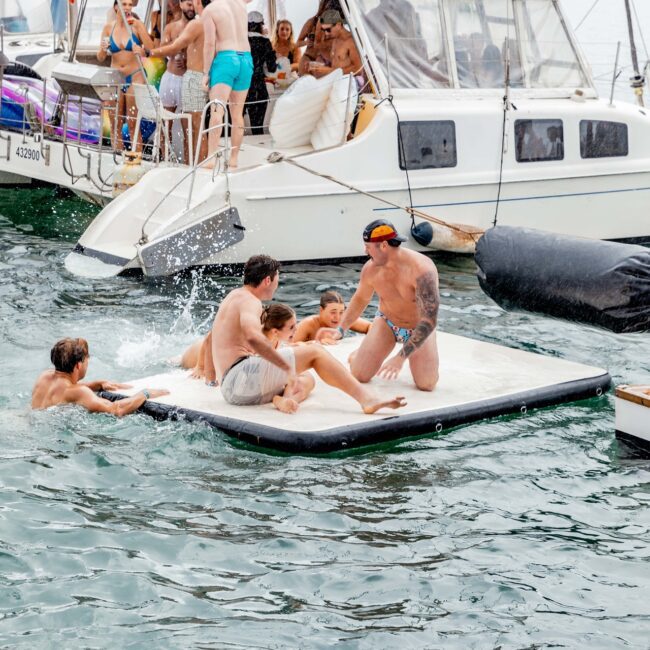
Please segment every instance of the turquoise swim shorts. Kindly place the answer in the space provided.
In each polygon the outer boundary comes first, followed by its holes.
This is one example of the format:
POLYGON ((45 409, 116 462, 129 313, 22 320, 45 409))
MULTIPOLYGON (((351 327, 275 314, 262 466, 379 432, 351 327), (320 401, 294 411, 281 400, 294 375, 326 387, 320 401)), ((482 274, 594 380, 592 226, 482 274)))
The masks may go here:
POLYGON ((240 52, 229 50, 227 51, 219 51, 214 59, 210 69, 210 88, 220 83, 228 85, 235 91, 242 91, 247 90, 250 86, 253 70, 253 60, 250 52, 240 52))

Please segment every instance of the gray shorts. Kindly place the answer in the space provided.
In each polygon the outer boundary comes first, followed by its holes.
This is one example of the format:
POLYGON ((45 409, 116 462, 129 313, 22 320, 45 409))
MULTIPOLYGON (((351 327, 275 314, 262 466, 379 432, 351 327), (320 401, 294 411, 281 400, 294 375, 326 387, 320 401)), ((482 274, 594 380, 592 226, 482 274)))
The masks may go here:
POLYGON ((208 101, 208 94, 203 88, 202 81, 204 75, 200 72, 191 70, 187 70, 182 77, 182 112, 202 112, 208 101))
MULTIPOLYGON (((274 396, 282 394, 287 382, 287 372, 282 370, 277 366, 259 356, 251 356, 235 365, 228 370, 223 378, 221 386, 221 392, 225 400, 230 404, 244 406, 264 404, 272 401, 274 396)), ((291 367, 295 373, 295 357, 293 348, 287 347, 277 351, 291 367)))

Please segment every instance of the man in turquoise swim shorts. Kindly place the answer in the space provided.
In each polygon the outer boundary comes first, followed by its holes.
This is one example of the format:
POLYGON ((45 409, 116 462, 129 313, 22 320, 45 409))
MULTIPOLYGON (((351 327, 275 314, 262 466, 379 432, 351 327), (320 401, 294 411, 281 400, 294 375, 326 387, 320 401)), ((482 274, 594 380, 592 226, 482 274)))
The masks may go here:
MULTIPOLYGON (((217 99, 229 105, 232 126, 230 158, 228 162, 230 167, 238 167, 238 157, 244 133, 244 125, 243 110, 253 71, 253 63, 248 38, 248 18, 245 0, 213 0, 202 13, 202 20, 205 34, 204 57, 204 86, 209 92, 210 100, 217 99)), ((208 138, 208 158, 205 167, 214 167, 224 120, 224 111, 213 107, 211 111, 210 130, 208 138)))

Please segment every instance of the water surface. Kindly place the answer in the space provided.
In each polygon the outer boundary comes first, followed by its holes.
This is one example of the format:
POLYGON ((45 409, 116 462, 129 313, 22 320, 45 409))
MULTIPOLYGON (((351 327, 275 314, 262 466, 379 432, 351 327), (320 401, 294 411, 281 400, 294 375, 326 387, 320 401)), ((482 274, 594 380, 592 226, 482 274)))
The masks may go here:
MULTIPOLYGON (((634 459, 615 442, 612 396, 485 422, 348 456, 314 458, 276 455, 237 445, 207 426, 154 421, 141 414, 122 419, 88 414, 71 407, 31 415, 27 408, 33 379, 47 364, 51 343, 64 335, 86 336, 91 348, 90 378, 128 379, 164 371, 168 360, 206 328, 222 295, 238 280, 200 274, 153 283, 138 279, 82 280, 67 273, 62 259, 94 213, 93 207, 40 190, 0 190, 0 357, 4 363, 0 384, 0 645, 23 648, 70 647, 251 648, 317 647, 376 648, 648 648, 650 633, 650 460, 634 459)), ((608 368, 616 382, 650 382, 650 344, 647 335, 619 335, 541 317, 503 312, 479 291, 471 259, 439 256, 442 297, 441 326, 445 331, 608 368)), ((323 288, 335 287, 349 298, 357 282, 359 265, 291 267, 283 273, 278 298, 309 314, 323 288)))

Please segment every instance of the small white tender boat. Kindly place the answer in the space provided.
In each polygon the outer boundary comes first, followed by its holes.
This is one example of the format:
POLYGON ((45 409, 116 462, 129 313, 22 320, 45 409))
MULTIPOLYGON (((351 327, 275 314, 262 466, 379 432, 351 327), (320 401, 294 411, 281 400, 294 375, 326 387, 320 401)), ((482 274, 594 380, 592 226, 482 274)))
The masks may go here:
MULTIPOLYGON (((606 370, 458 336, 439 332, 440 381, 433 393, 416 390, 407 365, 395 382, 374 378, 370 386, 381 397, 406 396, 408 405, 396 410, 384 410, 372 415, 365 415, 353 399, 317 379, 314 391, 295 414, 289 415, 279 412, 270 404, 258 406, 234 406, 224 402, 219 389, 206 386, 202 381, 190 378, 188 372, 178 370, 129 382, 134 387, 124 393, 130 395, 146 387, 168 389, 170 394, 145 403, 142 410, 159 419, 183 419, 208 423, 230 436, 257 446, 295 453, 324 453, 377 444, 406 437, 435 433, 467 423, 507 414, 525 414, 530 409, 599 396, 610 387, 611 379, 606 370)), ((327 348, 343 365, 363 339, 358 336, 346 338, 341 344, 327 348)))
POLYGON ((650 451, 650 385, 638 386, 621 385, 616 388, 615 395, 615 424, 617 437, 634 447, 650 451))

